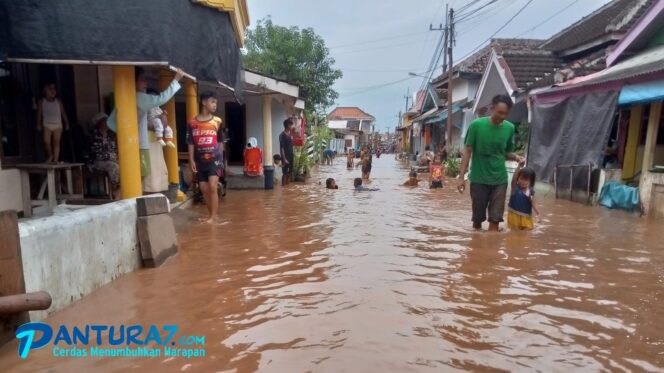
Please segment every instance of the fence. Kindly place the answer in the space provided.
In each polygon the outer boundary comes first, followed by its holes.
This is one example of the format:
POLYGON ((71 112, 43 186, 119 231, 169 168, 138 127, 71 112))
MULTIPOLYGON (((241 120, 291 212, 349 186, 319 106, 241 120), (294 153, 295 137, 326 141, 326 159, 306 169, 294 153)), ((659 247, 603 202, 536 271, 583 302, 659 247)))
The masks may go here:
POLYGON ((576 165, 556 165, 554 171, 554 186, 556 199, 558 199, 561 194, 559 191, 562 185, 569 185, 569 200, 574 202, 574 189, 585 191, 586 197, 586 203, 590 205, 592 203, 591 196, 591 191, 593 164, 578 164, 576 165), (562 172, 567 169, 570 170, 568 174, 562 172), (579 168, 582 172, 574 172, 579 168))

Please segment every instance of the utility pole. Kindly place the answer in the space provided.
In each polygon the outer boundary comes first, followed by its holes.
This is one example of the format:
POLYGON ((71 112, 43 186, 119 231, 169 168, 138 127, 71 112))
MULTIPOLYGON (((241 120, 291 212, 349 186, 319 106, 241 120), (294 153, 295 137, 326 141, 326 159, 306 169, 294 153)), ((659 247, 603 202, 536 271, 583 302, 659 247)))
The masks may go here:
POLYGON ((405 112, 409 111, 408 110, 408 107, 410 98, 409 87, 407 89, 407 93, 404 97, 406 100, 405 112))
POLYGON ((454 26, 454 9, 452 8, 449 13, 448 51, 448 60, 449 64, 448 75, 447 104, 448 117, 447 118, 447 138, 446 145, 449 150, 452 145, 452 136, 453 114, 453 99, 452 95, 453 87, 453 47, 455 43, 454 26))

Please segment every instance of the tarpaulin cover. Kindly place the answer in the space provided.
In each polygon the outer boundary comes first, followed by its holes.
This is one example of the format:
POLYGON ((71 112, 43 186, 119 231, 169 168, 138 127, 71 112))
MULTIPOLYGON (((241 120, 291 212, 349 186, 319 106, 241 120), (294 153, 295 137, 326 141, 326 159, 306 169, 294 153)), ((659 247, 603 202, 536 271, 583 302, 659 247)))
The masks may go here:
POLYGON ((628 105, 640 103, 647 103, 664 99, 664 80, 653 81, 631 85, 627 85, 622 88, 619 98, 619 105, 628 105))
POLYGON ((629 211, 635 211, 640 208, 640 197, 638 188, 628 186, 615 182, 609 182, 602 188, 599 200, 599 204, 610 209, 623 209, 629 211))
MULTIPOLYGON (((603 156, 603 151, 607 144, 616 111, 618 92, 614 91, 607 91, 578 96, 573 96, 554 104, 534 103, 528 159, 528 165, 536 171, 538 179, 547 182, 553 182, 554 172, 556 165, 575 165, 588 164, 599 165, 603 156)), ((569 173, 562 173, 557 181, 564 185, 569 185, 569 173)), ((583 185, 588 181, 586 168, 586 176, 581 175, 577 177, 583 177, 583 185)))
POLYGON ((1 0, 0 5, 0 61, 8 58, 126 62, 165 62, 180 68, 202 81, 215 82, 220 81, 240 93, 241 71, 240 52, 228 13, 183 0, 124 0, 102 1, 78 0, 23 0, 15 1, 1 0))

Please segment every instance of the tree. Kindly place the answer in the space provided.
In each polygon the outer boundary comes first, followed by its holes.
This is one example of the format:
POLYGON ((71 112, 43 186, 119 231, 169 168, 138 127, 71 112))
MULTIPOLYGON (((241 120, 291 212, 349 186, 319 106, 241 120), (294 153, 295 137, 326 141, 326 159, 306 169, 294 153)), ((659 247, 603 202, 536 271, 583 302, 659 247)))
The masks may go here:
POLYGON ((333 67, 335 60, 331 57, 323 39, 315 33, 312 28, 285 27, 274 25, 269 17, 259 21, 253 30, 248 30, 245 40, 246 54, 244 58, 244 64, 246 68, 296 84, 300 87, 300 96, 305 99, 306 105, 305 109, 308 113, 319 112, 324 112, 326 108, 332 105, 338 97, 338 93, 332 89, 333 83, 342 77, 342 71, 333 67))

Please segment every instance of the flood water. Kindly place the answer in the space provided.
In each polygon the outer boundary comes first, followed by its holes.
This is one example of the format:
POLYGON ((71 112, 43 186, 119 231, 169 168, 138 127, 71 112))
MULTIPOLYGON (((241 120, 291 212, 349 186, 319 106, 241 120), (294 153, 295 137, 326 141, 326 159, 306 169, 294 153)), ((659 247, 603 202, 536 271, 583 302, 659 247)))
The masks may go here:
POLYGON ((230 191, 221 206, 225 226, 211 227, 194 224, 205 207, 177 212, 180 225, 180 254, 158 269, 141 270, 124 276, 46 320, 50 325, 121 324, 177 324, 182 332, 205 336, 206 358, 54 358, 50 348, 32 351, 27 360, 18 361, 15 342, 0 351, 0 371, 122 372, 126 371, 319 372, 583 371, 664 371, 664 231, 662 225, 630 214, 540 198, 544 222, 531 233, 476 233, 470 229, 470 199, 451 188, 430 191, 425 183, 415 190, 399 186, 407 177, 407 169, 390 154, 374 160, 371 186, 382 189, 377 192, 353 193, 352 180, 360 170, 347 171, 341 158, 335 166, 322 166, 311 182, 269 192, 230 191), (341 189, 330 192, 316 182, 331 176, 336 178, 341 189))

